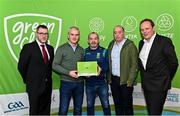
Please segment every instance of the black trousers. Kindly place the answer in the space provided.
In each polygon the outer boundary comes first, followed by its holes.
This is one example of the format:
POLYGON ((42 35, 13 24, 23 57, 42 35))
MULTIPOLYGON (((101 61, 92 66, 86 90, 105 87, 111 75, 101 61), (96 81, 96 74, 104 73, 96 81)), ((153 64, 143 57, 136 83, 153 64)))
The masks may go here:
POLYGON ((38 91, 34 92, 28 92, 29 102, 30 109, 29 110, 29 114, 32 115, 50 115, 51 98, 52 88, 52 87, 46 86, 39 94, 38 91))
POLYGON ((116 115, 131 115, 135 114, 133 112, 133 98, 132 96, 133 90, 135 88, 131 87, 127 87, 127 84, 120 85, 120 77, 114 76, 112 78, 111 89, 114 103, 115 107, 115 111, 116 115))
POLYGON ((166 99, 167 93, 167 91, 157 92, 155 92, 144 90, 144 94, 146 103, 147 109, 149 115, 161 115, 162 113, 164 104, 166 99))

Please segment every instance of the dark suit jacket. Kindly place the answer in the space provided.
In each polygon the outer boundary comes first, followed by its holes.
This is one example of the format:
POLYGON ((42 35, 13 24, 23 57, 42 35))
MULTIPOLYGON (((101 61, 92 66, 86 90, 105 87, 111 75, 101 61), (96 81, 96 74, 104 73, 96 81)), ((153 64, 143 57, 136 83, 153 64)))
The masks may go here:
POLYGON ((41 93, 45 88, 45 83, 52 91, 52 77, 51 79, 52 71, 52 63, 54 56, 54 51, 53 47, 47 44, 46 45, 50 57, 50 61, 49 59, 46 64, 44 63, 42 54, 37 42, 35 40, 34 42, 24 45, 22 50, 20 54, 20 58, 18 64, 18 69, 22 77, 24 82, 26 85, 26 91, 29 93, 41 93))
MULTIPOLYGON (((146 66, 146 71, 144 68, 140 59, 139 57, 139 67, 141 78, 142 87, 144 90, 153 91, 165 91, 171 88, 171 82, 176 72, 178 65, 178 61, 171 39, 168 38, 157 34, 154 40, 151 48, 149 54, 146 66)), ((142 39, 139 43, 139 52, 142 49, 144 42, 142 39)))

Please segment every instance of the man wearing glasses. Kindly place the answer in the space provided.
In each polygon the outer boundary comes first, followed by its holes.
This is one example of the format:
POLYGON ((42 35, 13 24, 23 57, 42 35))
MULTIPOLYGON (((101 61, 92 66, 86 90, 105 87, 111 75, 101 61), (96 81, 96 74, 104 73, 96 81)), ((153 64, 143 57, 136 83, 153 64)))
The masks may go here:
POLYGON ((52 63, 54 56, 54 51, 53 47, 47 44, 48 37, 48 28, 44 25, 39 25, 36 30, 36 39, 34 42, 30 43, 24 45, 20 53, 20 58, 18 64, 18 69, 24 82, 26 86, 26 90, 28 95, 30 108, 29 110, 29 114, 32 115, 49 115, 50 113, 51 96, 52 90, 52 77, 51 79, 52 71, 52 63))

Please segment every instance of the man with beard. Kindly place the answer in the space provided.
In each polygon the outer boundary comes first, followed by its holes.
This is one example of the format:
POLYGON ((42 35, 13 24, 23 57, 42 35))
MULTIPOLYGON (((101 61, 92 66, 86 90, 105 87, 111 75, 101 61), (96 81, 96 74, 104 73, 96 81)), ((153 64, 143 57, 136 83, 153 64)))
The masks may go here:
POLYGON ((106 79, 106 73, 108 69, 108 53, 106 49, 100 46, 99 45, 99 37, 97 33, 95 32, 91 32, 88 36, 88 41, 89 47, 85 49, 85 53, 84 60, 87 61, 97 61, 98 67, 98 76, 92 76, 86 77, 86 87, 87 105, 87 114, 90 115, 94 115, 94 107, 96 96, 96 95, 99 96, 102 106, 104 114, 105 115, 111 115, 110 107, 109 102, 108 85, 106 79))

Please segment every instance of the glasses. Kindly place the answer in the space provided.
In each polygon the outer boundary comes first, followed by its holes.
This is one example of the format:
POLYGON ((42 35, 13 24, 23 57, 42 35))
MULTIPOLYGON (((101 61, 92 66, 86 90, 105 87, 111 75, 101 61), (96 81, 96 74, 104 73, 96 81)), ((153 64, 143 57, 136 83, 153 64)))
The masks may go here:
POLYGON ((46 35, 47 37, 48 33, 37 32, 38 34, 42 36, 42 35, 46 35))

